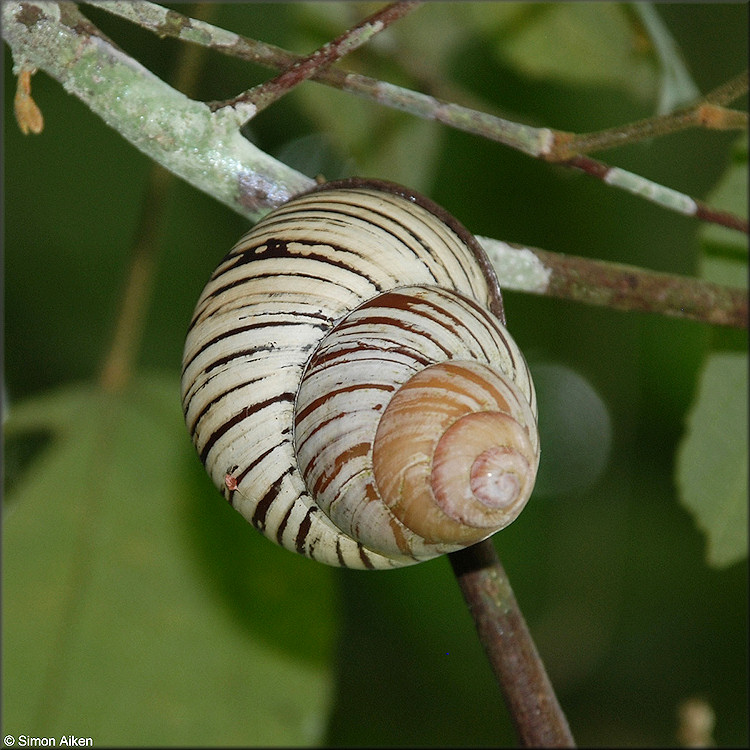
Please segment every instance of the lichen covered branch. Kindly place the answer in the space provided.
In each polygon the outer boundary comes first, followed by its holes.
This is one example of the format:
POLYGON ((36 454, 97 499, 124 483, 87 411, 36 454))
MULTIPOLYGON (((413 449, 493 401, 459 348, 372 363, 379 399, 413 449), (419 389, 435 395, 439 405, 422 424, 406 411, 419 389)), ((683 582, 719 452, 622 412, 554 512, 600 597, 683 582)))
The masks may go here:
POLYGON ((627 311, 648 312, 710 324, 743 329, 748 329, 748 290, 729 287, 690 277, 656 272, 633 266, 556 253, 477 236, 496 270, 501 287, 627 311))
MULTIPOLYGON (((671 210, 708 222, 747 232, 747 221, 726 212, 719 211, 677 191, 616 167, 610 167, 587 156, 592 152, 694 127, 713 129, 747 129, 747 114, 723 107, 747 91, 747 71, 718 87, 701 100, 676 112, 597 132, 580 134, 519 123, 381 81, 335 68, 316 66, 311 79, 390 107, 495 141, 533 157, 578 169, 616 189, 623 190, 671 210)), ((171 36, 210 47, 222 53, 279 70, 291 68, 305 58, 280 48, 241 36, 148 2, 115 2, 99 2, 99 7, 135 22, 161 36, 171 36)))
POLYGON ((162 166, 251 220, 256 220, 271 207, 279 205, 295 194, 312 186, 313 181, 263 152, 241 135, 240 127, 250 112, 248 104, 212 113, 206 104, 192 100, 165 83, 103 36, 71 3, 38 2, 8 3, 2 5, 3 35, 13 51, 15 73, 37 69, 44 70, 137 148, 162 166))

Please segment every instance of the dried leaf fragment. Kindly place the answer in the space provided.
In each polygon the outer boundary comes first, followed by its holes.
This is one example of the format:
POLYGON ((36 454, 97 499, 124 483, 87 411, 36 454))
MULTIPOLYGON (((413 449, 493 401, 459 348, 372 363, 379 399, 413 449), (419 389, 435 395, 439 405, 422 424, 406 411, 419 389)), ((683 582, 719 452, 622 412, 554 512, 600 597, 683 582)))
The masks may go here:
POLYGON ((15 116, 21 132, 25 135, 31 133, 38 134, 42 132, 44 124, 42 113, 37 105, 31 96, 31 75, 36 71, 23 70, 19 73, 14 103, 14 108, 15 116))

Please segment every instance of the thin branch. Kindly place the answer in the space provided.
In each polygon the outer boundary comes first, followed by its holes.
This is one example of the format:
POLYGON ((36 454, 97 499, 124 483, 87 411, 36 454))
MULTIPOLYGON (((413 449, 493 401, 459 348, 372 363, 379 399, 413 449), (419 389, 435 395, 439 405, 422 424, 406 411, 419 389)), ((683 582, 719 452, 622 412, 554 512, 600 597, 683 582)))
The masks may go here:
MULTIPOLYGON (((132 376, 153 286, 166 215, 165 208, 175 176, 157 164, 152 164, 141 204, 141 212, 129 263, 128 274, 110 347, 105 357, 99 379, 102 388, 112 392, 121 390, 132 376)), ((194 88, 201 60, 207 54, 203 48, 185 45, 178 51, 173 78, 177 83, 177 89, 189 91, 194 88)))
MULTIPOLYGON (((654 118, 600 132, 580 135, 548 128, 537 128, 478 111, 364 76, 329 67, 310 76, 314 80, 393 108, 495 141, 533 157, 580 169, 587 174, 601 179, 601 173, 610 168, 599 162, 581 157, 583 153, 621 145, 691 127, 744 129, 748 126, 745 113, 722 109, 722 105, 734 100, 747 88, 747 72, 711 92, 707 97, 675 114, 654 118)), ((274 46, 240 36, 145 1, 137 2, 98 2, 98 7, 131 21, 161 36, 170 36, 210 47, 222 53, 276 69, 287 69, 304 58, 274 46)), ((739 217, 709 207, 690 197, 619 168, 612 168, 610 178, 605 183, 656 203, 665 208, 705 221, 733 228, 744 226, 747 233, 747 222, 739 217)))
POLYGON ((128 275, 112 340, 99 377, 99 383, 104 390, 113 392, 120 391, 127 383, 131 377, 138 345, 140 341, 154 278, 164 218, 164 204, 173 175, 154 163, 151 168, 141 207, 141 213, 128 270, 128 275))
POLYGON ((726 105, 731 103, 739 98, 748 92, 749 80, 749 73, 746 69, 745 71, 729 81, 719 86, 707 94, 704 98, 704 102, 716 105, 726 105))
POLYGON ((491 539, 449 555, 451 565, 476 626, 479 638, 507 703, 522 745, 529 747, 574 747, 575 743, 570 730, 512 590, 509 580, 498 558, 491 539))
POLYGON ((224 106, 234 106, 241 102, 248 102, 255 105, 256 113, 264 109, 303 82, 369 41, 376 34, 386 29, 393 23, 414 10, 421 5, 422 0, 400 0, 377 11, 330 42, 325 44, 306 57, 300 59, 273 79, 265 82, 226 102, 210 103, 210 107, 214 111, 224 106))
POLYGON ((497 271, 500 284, 504 289, 520 290, 625 311, 639 311, 692 320, 708 324, 744 329, 748 329, 748 292, 744 289, 728 287, 689 277, 655 272, 632 266, 549 252, 477 236, 497 271))
MULTIPOLYGON (((722 105, 731 102, 748 91, 748 72, 746 71, 720 86, 695 103, 674 112, 599 131, 575 135, 565 146, 570 156, 586 154, 677 132, 694 127, 704 127, 709 129, 726 130, 731 129, 746 130, 748 126, 747 113, 726 109, 722 105)), ((561 151, 557 158, 565 158, 565 152, 561 151)))

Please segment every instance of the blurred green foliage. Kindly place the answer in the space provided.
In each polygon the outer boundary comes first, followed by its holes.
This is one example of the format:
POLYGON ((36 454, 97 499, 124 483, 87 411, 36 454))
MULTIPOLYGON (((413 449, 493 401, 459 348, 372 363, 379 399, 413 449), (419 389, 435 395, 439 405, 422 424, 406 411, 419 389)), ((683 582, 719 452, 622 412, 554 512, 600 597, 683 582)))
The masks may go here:
MULTIPOLYGON (((215 265, 247 227, 242 218, 175 179, 163 207, 166 229, 138 360, 139 377, 121 400, 108 404, 94 385, 113 335, 150 164, 54 82, 39 73, 31 89, 46 118, 42 136, 21 136, 7 95, 5 112, 5 416, 11 419, 5 449, 3 732, 19 734, 91 733, 97 744, 503 745, 515 742, 512 728, 445 558, 388 574, 329 570, 272 546, 226 506, 201 471, 179 419, 178 379, 184 333, 198 294, 215 265)), ((705 565, 705 539, 676 497, 675 458, 708 351, 746 352, 747 335, 639 313, 623 313, 511 292, 505 298, 510 329, 546 388, 539 401, 559 406, 548 426, 541 413, 543 491, 495 542, 579 744, 673 746, 679 705, 692 695, 704 698, 715 710, 718 745, 747 745, 747 561, 717 570, 705 565), (585 446, 588 422, 567 417, 561 394, 581 392, 611 448, 603 459, 599 437, 591 458, 605 465, 582 482, 565 484, 555 460, 560 424, 575 425, 585 446)), ((694 276, 701 265, 697 223, 567 170, 308 82, 250 123, 248 135, 263 149, 329 178, 357 173, 401 181, 432 196, 476 233, 553 250, 694 276)), ((427 5, 343 63, 349 69, 533 124, 585 132, 653 115, 663 82, 652 42, 629 5, 442 3, 427 5)), ((747 57, 746 4, 674 4, 655 7, 703 94, 744 69, 747 57)), ((692 131, 603 153, 602 159, 699 198, 705 198, 730 165, 735 134, 692 131)), ((202 9, 214 24, 300 52, 310 51, 376 7, 371 3, 210 4, 202 9)), ((178 47, 85 5, 83 11, 123 48, 160 76, 168 79, 178 47)), ((258 67, 211 53, 204 56, 195 99, 226 99, 271 75, 258 67)), ((5 90, 14 91, 10 53, 5 47, 5 90)))

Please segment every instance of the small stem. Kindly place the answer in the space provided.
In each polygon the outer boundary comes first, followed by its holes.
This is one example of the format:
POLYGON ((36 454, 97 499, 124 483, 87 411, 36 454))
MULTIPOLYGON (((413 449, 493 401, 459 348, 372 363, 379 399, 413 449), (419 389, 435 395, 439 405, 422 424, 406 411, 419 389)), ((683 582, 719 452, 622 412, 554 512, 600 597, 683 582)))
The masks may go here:
POLYGON ((749 78, 749 72, 746 70, 734 78, 709 92, 703 99, 704 102, 719 105, 724 105, 729 104, 748 92, 749 78))
POLYGON ((327 43, 309 55, 297 60, 288 68, 272 79, 261 84, 226 102, 213 102, 208 105, 214 111, 226 106, 232 106, 242 102, 247 102, 255 105, 256 114, 280 98, 302 82, 309 79, 367 42, 376 34, 386 29, 393 23, 414 10, 421 5, 422 0, 400 0, 386 6, 373 14, 332 41, 327 43))
POLYGON ((480 639, 507 703, 522 745, 529 747, 575 747, 575 742, 514 595, 508 578, 498 558, 491 540, 485 541, 448 555, 456 578, 475 624, 480 639))
POLYGON ((599 131, 574 135, 572 139, 565 142, 563 147, 547 158, 553 161, 566 161, 569 154, 585 154, 609 149, 681 131, 693 127, 704 127, 709 129, 726 130, 732 129, 743 130, 747 128, 747 114, 711 104, 700 105, 664 115, 645 119, 599 131))
POLYGON ((734 214, 711 207, 702 201, 696 200, 696 210, 695 215, 698 219, 742 232, 748 235, 748 220, 734 214))
POLYGON ((101 387, 109 391, 120 391, 126 386, 132 374, 135 356, 145 320, 146 310, 150 296, 164 221, 164 207, 172 175, 160 166, 152 165, 143 199, 142 209, 129 269, 128 276, 110 349, 105 359, 99 380, 101 387))

